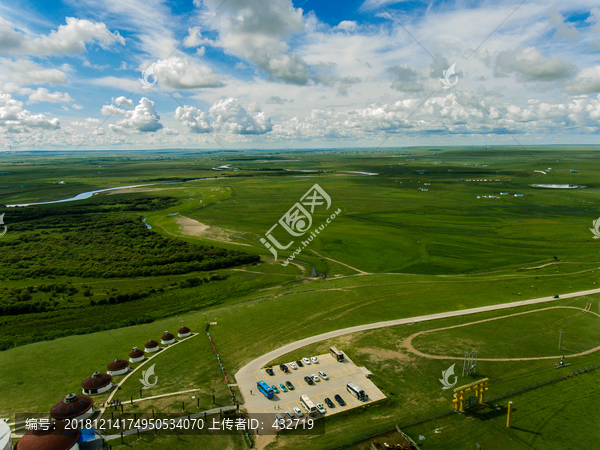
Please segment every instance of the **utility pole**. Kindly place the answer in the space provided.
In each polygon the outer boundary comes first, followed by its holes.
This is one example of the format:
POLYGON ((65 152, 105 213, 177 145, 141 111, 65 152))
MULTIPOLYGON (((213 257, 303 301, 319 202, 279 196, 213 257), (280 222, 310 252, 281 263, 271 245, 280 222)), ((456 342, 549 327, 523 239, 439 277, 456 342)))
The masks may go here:
POLYGON ((562 330, 559 330, 559 344, 558 348, 560 351, 561 347, 561 342, 562 334, 562 330))

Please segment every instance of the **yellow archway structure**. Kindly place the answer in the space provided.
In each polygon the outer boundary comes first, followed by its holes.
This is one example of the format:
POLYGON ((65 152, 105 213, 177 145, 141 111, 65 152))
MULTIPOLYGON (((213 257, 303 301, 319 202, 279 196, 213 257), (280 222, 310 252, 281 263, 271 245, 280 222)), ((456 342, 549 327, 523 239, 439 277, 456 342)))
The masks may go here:
POLYGON ((454 397, 453 401, 455 412, 461 412, 461 413, 465 411, 465 404, 466 394, 473 392, 475 392, 476 398, 478 404, 484 403, 485 393, 488 389, 487 384, 490 379, 486 378, 481 380, 455 389, 454 397))

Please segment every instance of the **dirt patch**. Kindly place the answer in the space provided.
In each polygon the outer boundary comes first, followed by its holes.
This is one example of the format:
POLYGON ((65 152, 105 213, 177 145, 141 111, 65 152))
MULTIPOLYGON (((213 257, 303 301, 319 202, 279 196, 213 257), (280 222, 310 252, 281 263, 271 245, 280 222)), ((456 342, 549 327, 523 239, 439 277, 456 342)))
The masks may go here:
POLYGON ((256 447, 258 450, 263 449, 268 445, 271 443, 276 441, 276 435, 260 435, 260 434, 255 436, 255 441, 256 447))
POLYGON ((235 231, 207 225, 193 219, 182 216, 176 216, 176 222, 179 226, 182 233, 191 236, 201 237, 207 239, 225 242, 238 245, 251 246, 251 245, 238 242, 231 239, 231 235, 235 233, 235 231))

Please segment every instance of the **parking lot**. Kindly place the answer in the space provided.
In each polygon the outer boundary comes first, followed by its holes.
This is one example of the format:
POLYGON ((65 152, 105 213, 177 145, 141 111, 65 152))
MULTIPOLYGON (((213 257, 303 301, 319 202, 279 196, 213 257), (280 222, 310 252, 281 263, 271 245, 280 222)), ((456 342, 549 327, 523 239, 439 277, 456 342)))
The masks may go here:
POLYGON ((293 411, 293 407, 299 407, 305 415, 305 410, 300 406, 299 397, 306 394, 314 404, 321 403, 327 411, 326 415, 330 415, 374 401, 385 398, 382 392, 367 378, 364 368, 358 368, 345 354, 345 359, 339 363, 331 354, 317 355, 318 363, 299 367, 295 370, 290 368, 288 363, 289 373, 284 373, 278 365, 272 367, 275 376, 268 375, 264 368, 253 372, 255 379, 251 396, 245 397, 247 410, 256 413, 267 413, 270 419, 274 421, 276 412, 284 417, 286 411, 293 411), (268 399, 255 388, 258 381, 265 381, 269 386, 276 385, 280 392, 271 399, 268 399), (367 402, 361 402, 347 391, 346 386, 348 382, 353 382, 365 391, 369 398, 367 402), (303 377, 318 374, 318 370, 326 373, 329 379, 319 381, 310 386, 303 377), (290 381, 295 389, 282 392, 278 385, 290 381), (333 399, 336 394, 340 395, 345 402, 346 406, 341 406, 333 399), (328 397, 335 404, 334 408, 328 408, 323 400, 328 397))

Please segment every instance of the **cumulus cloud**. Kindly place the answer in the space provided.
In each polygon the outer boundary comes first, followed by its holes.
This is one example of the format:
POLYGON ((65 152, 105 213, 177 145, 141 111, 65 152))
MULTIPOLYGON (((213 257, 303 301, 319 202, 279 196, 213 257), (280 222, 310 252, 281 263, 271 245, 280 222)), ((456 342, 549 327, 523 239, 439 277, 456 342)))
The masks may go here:
POLYGON ((213 126, 218 129, 241 135, 264 134, 270 132, 272 128, 271 120, 264 112, 260 112, 254 115, 249 114, 247 110, 240 105, 237 99, 233 98, 228 98, 217 102, 210 108, 209 113, 214 119, 213 126))
POLYGON ((49 120, 42 114, 33 115, 30 111, 23 109, 23 102, 13 99, 11 95, 7 93, 0 93, 0 127, 7 131, 15 133, 25 132, 30 128, 36 128, 50 130, 55 130, 60 128, 60 123, 58 118, 54 118, 49 120))
POLYGON ((155 132, 164 127, 160 122, 160 117, 155 110, 155 103, 147 98, 143 96, 138 104, 133 110, 124 112, 124 119, 117 121, 116 125, 109 125, 109 127, 114 133, 140 132, 144 133, 149 132, 155 132))
POLYGON ((154 66, 154 75, 159 82, 169 88, 178 89, 191 89, 196 88, 219 87, 224 86, 224 84, 217 75, 213 73, 210 67, 198 64, 187 59, 174 56, 165 60, 159 60, 154 66))
POLYGON ((22 85, 35 84, 69 84, 65 73, 57 69, 47 69, 32 61, 23 59, 12 60, 5 58, 0 58, 0 79, 18 82, 22 85))
MULTIPOLYGON (((302 8, 294 8, 291 0, 271 0, 266 8, 263 3, 250 0, 231 0, 224 3, 217 11, 214 16, 214 22, 219 32, 219 40, 215 43, 253 62, 260 69, 267 73, 271 79, 292 84, 304 85, 308 83, 310 76, 308 65, 300 56, 290 50, 286 41, 292 34, 302 32, 304 28, 302 8)), ((205 0, 204 4, 208 9, 213 10, 222 4, 221 0, 205 0)))
POLYGON ((64 92, 64 93, 57 91, 51 93, 45 88, 40 87, 36 91, 32 91, 29 96, 29 102, 49 102, 53 103, 62 102, 72 102, 73 100, 68 93, 64 92))
POLYGON ((578 74, 576 78, 565 87, 565 92, 572 94, 591 94, 600 92, 600 66, 595 66, 595 67, 584 69, 578 74))
POLYGON ((53 31, 48 35, 42 35, 35 37, 16 31, 13 24, 4 19, 0 18, 0 54, 9 55, 14 53, 40 56, 51 55, 81 53, 86 52, 86 43, 97 41, 104 48, 119 42, 124 45, 124 40, 118 32, 114 32, 110 37, 106 26, 102 23, 96 23, 83 19, 67 17, 66 24, 53 31))
POLYGON ((179 135, 179 132, 175 129, 169 127, 165 127, 163 130, 163 133, 166 135, 179 135))
POLYGON ((199 110, 194 107, 185 105, 182 107, 177 107, 175 114, 175 118, 183 123, 185 125, 189 132, 199 134, 212 132, 213 128, 208 121, 206 113, 199 110))
POLYGON ((123 96, 119 97, 111 99, 112 104, 102 106, 101 111, 101 115, 111 116, 115 115, 116 116, 124 115, 129 110, 134 109, 134 101, 123 96))
POLYGON ((506 76, 511 73, 515 73, 520 81, 528 81, 549 82, 566 79, 572 76, 576 68, 569 62, 561 60, 555 57, 546 57, 540 54, 535 47, 528 47, 524 48, 518 48, 512 51, 500 52, 496 58, 495 76, 506 76))

